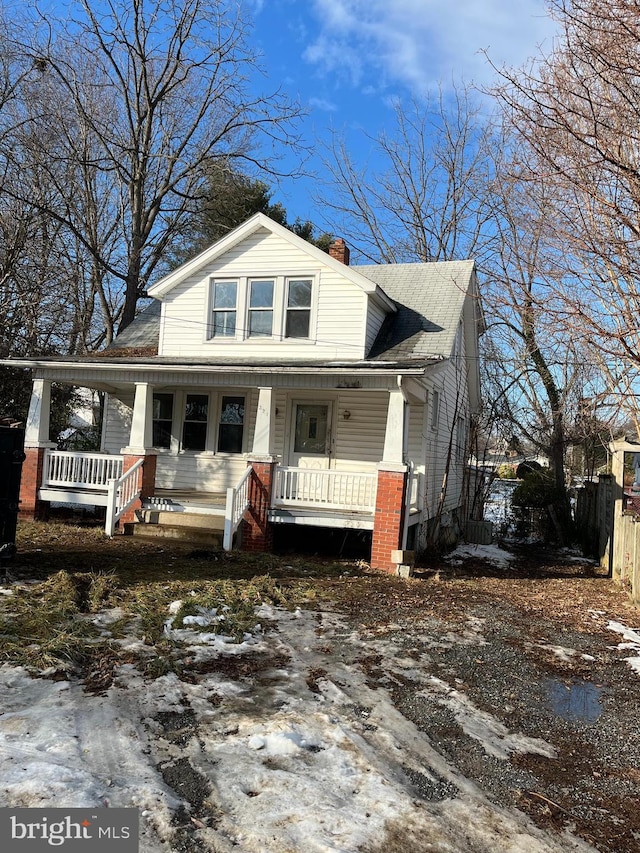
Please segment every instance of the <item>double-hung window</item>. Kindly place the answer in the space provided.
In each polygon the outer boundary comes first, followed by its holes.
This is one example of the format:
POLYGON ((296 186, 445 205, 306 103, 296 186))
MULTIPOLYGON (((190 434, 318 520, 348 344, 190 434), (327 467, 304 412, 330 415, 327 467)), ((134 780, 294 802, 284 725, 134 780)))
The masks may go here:
POLYGON ((312 283, 312 279, 288 279, 286 289, 285 322, 284 337, 289 338, 308 338, 310 333, 312 283))
POLYGON ((206 450, 209 403, 208 394, 187 394, 186 398, 182 437, 182 449, 190 451, 202 451, 206 450))
POLYGON ((266 336, 270 337, 273 333, 274 280, 250 280, 249 285, 248 337, 266 336))
POLYGON ((235 337, 236 329, 238 285, 237 281, 214 281, 213 286, 212 313, 212 337, 235 337))
POLYGON ((245 401, 243 396, 223 396, 222 400, 218 432, 218 439, 217 448, 218 452, 238 453, 242 452, 245 409, 245 401))
POLYGON ((153 394, 152 431, 153 447, 167 449, 171 447, 171 441, 173 414, 173 394, 157 392, 153 394))

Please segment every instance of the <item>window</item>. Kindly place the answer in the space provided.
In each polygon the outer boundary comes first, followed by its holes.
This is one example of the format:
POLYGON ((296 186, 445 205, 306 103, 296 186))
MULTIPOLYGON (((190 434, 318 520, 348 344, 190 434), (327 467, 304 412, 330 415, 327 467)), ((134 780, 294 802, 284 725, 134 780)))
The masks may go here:
POLYGON ((213 288, 212 325, 212 337, 235 337, 236 330, 237 296, 238 284, 234 281, 215 281, 213 288))
POLYGON ((292 279, 288 281, 287 291, 285 327, 285 338, 308 338, 310 329, 312 282, 310 279, 292 279))
POLYGON ((462 462, 466 461, 467 445, 467 430, 466 419, 459 417, 456 424, 456 459, 458 462, 462 462))
POLYGON ((327 455, 327 442, 329 430, 329 406, 325 404, 305 404, 301 403, 296 405, 295 418, 294 453, 305 455, 327 455))
POLYGON ((184 422, 183 426, 182 445, 182 450, 200 451, 205 450, 206 444, 209 401, 207 395, 197 394, 187 394, 186 398, 184 422))
POLYGON ((431 429, 437 429, 439 420, 439 411, 440 395, 438 390, 434 390, 432 396, 431 429))
POLYGON ((152 425, 153 447, 160 448, 170 448, 173 416, 173 394, 169 393, 153 393, 153 404, 152 425))
POLYGON ((218 452, 238 453, 242 452, 245 403, 244 397, 228 396, 223 396, 222 401, 218 434, 218 452))
POLYGON ((265 336, 271 336, 273 332, 273 312, 274 284, 273 280, 255 280, 250 282, 248 328, 248 337, 265 336))

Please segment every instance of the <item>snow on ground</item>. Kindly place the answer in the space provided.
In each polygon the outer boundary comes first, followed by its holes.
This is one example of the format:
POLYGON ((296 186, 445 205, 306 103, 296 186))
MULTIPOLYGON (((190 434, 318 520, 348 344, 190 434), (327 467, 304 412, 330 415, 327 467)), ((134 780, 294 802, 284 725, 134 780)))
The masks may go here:
POLYGON ((640 631, 629 628, 623 624, 615 621, 609 621, 608 625, 608 629, 622 635, 624 642, 617 645, 619 649, 628 649, 637 653, 625 658, 631 668, 640 676, 640 631))
POLYGON ((445 558, 453 565, 461 565, 465 559, 472 558, 484 560, 499 568, 508 569, 511 563, 515 558, 513 554, 495 545, 465 544, 461 544, 445 558))
MULTIPOLYGON (((78 683, 31 678, 21 667, 0 667, 0 806, 138 806, 142 819, 141 853, 176 850, 173 818, 182 803, 191 813, 191 831, 197 832, 198 849, 250 853, 355 853, 363 848, 385 850, 387 832, 401 831, 411 850, 433 853, 586 853, 593 849, 569 834, 555 835, 536 827, 523 813, 491 803, 479 788, 435 750, 426 735, 396 709, 386 689, 368 687, 366 675, 354 662, 363 652, 388 651, 389 671, 416 682, 416 690, 451 708, 462 728, 492 755, 505 759, 514 751, 533 752, 552 758, 554 749, 544 741, 508 731, 495 717, 478 709, 461 693, 435 677, 417 684, 417 661, 393 651, 385 638, 364 641, 343 625, 337 615, 260 608, 255 619, 271 620, 269 631, 259 630, 235 646, 210 631, 210 617, 175 631, 167 621, 167 635, 187 656, 208 653, 210 658, 265 655, 265 669, 252 679, 225 675, 224 667, 184 682, 174 673, 150 680, 131 663, 119 668, 115 682, 103 696, 87 695, 78 683), (406 776, 407 768, 452 790, 445 799, 418 799, 406 776), (172 739, 161 727, 162 715, 183 715, 187 736, 172 739), (328 660, 327 636, 334 648, 351 649, 352 657, 336 654, 328 660), (199 798, 185 794, 189 782, 207 789, 199 798), (187 761, 189 768, 184 790, 174 782, 187 761)), ((460 626, 460 641, 482 643, 482 619, 460 626)))

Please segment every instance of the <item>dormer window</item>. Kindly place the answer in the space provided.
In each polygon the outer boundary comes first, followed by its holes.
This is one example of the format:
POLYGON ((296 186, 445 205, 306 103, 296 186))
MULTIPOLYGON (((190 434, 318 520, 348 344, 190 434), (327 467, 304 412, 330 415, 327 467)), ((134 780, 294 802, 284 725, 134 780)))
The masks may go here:
POLYGON ((271 337, 273 332, 274 280, 251 280, 250 284, 248 322, 248 337, 266 336, 271 337))
POLYGON ((287 283, 287 298, 286 307, 285 338, 309 338, 311 310, 312 283, 311 279, 290 279, 287 283))
POLYGON ((306 273, 302 275, 288 276, 284 274, 260 276, 238 275, 228 279, 212 278, 210 284, 207 329, 208 340, 220 343, 250 341, 257 345, 267 341, 308 340, 313 337, 315 328, 316 305, 318 298, 318 278, 317 273, 306 273))
POLYGON ((238 286, 236 281, 215 281, 213 289, 212 324, 212 336, 217 337, 236 337, 237 296, 238 286))

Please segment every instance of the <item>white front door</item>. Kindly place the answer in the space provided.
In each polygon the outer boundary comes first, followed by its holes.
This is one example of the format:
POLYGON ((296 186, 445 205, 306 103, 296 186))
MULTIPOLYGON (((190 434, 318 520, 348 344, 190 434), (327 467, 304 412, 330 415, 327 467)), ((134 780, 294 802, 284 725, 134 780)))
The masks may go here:
POLYGON ((293 404, 290 441, 289 464, 295 467, 312 468, 328 468, 331 454, 331 434, 332 406, 331 402, 318 403, 312 402, 297 402, 293 404))

